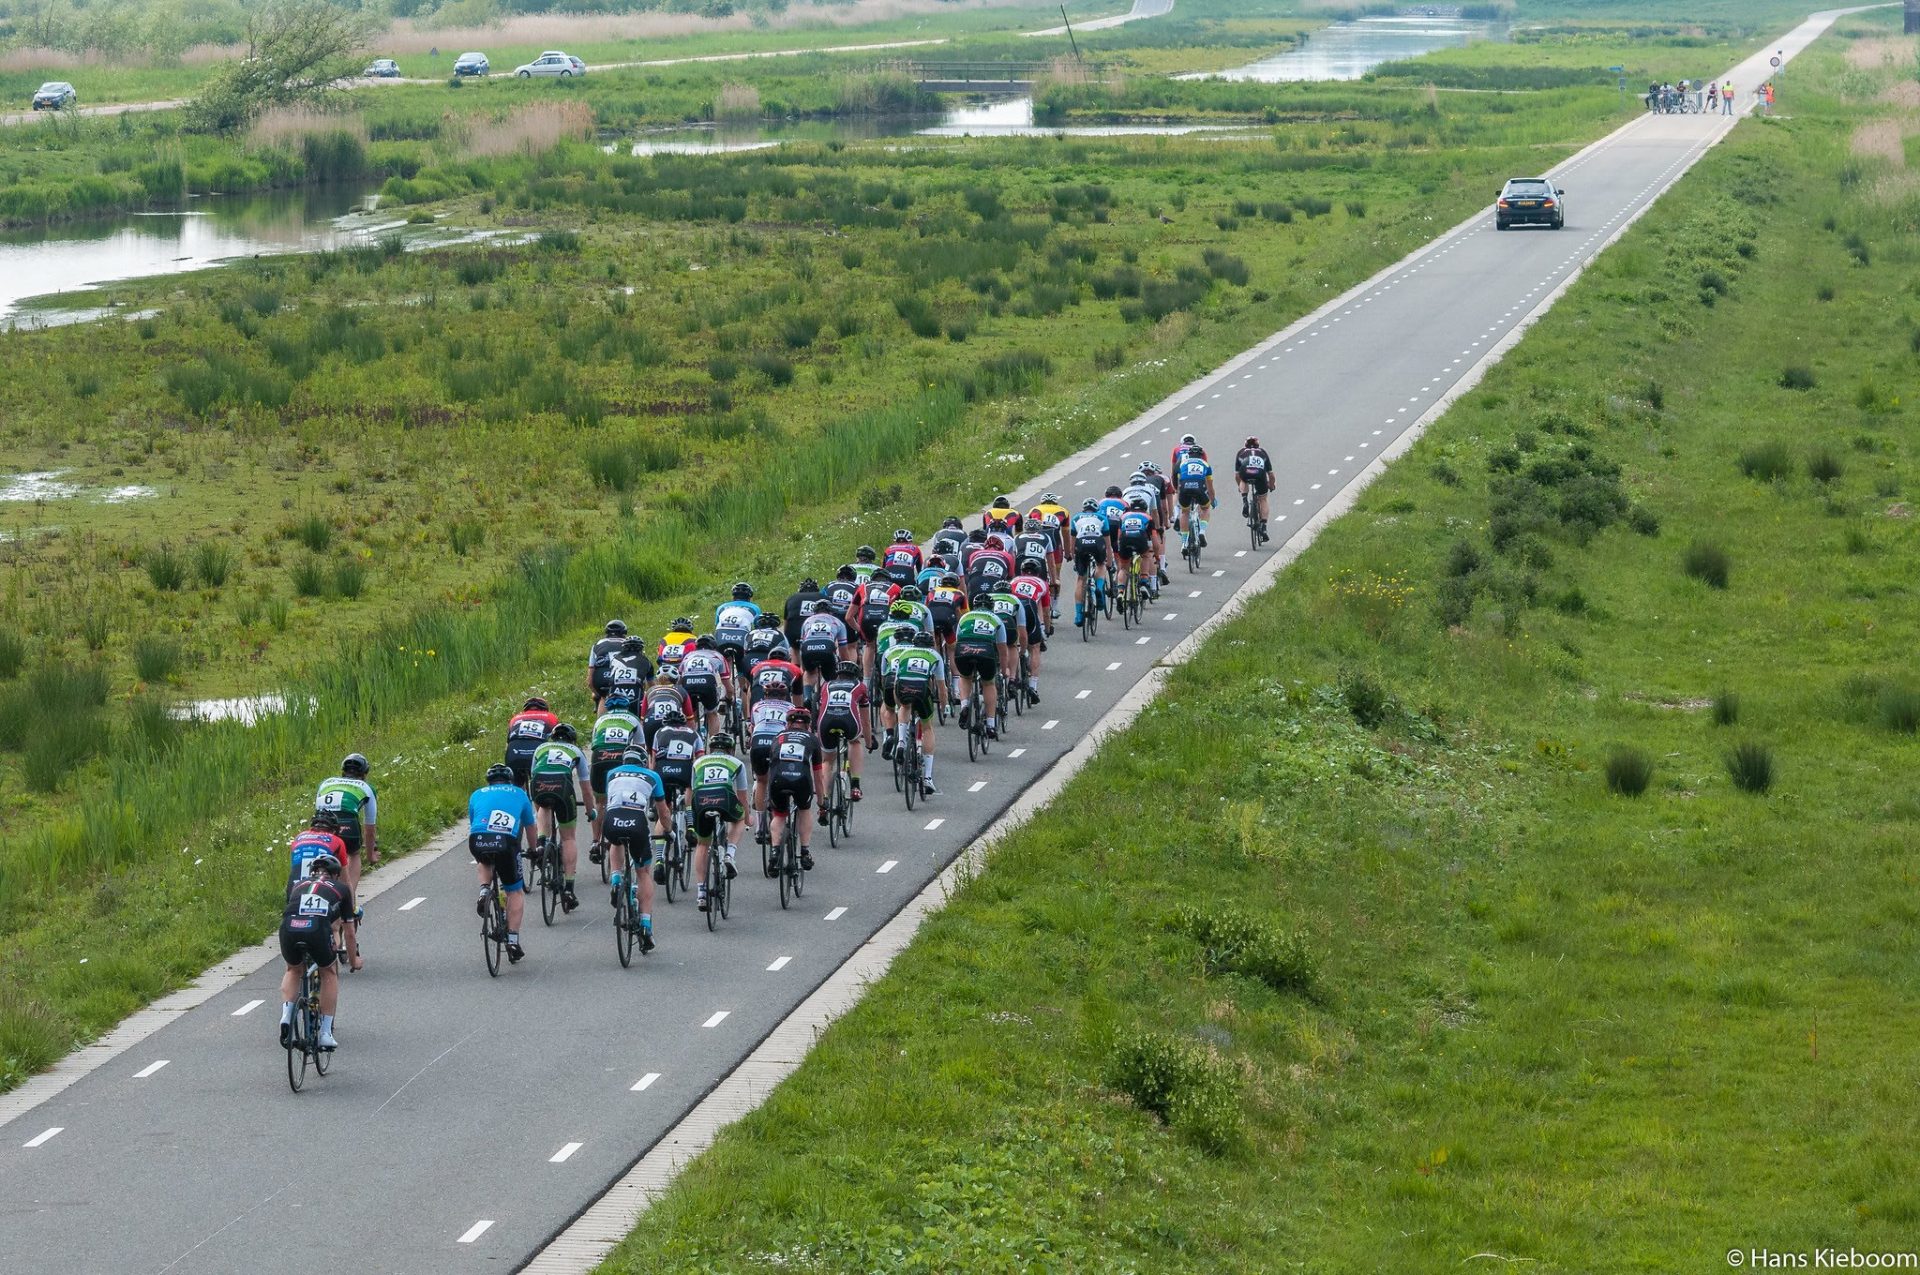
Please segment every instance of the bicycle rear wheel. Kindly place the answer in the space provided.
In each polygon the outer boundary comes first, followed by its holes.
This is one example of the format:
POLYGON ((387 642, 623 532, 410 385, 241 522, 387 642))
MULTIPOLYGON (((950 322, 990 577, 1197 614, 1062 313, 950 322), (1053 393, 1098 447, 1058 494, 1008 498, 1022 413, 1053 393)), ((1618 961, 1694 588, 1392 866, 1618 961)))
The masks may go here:
POLYGON ((710 932, 716 930, 718 918, 725 912, 723 891, 726 885, 723 848, 716 837, 708 846, 708 865, 705 877, 708 907, 705 919, 710 932))
POLYGON ((670 821, 667 837, 661 847, 661 862, 665 869, 661 888, 667 904, 671 904, 675 901, 678 848, 676 831, 670 821))
POLYGON ((614 902, 614 925, 616 932, 616 950, 622 968, 630 967, 636 939, 634 931, 634 919, 630 903, 630 884, 624 879, 614 902))
POLYGON ((555 862, 558 856, 557 842, 543 839, 539 844, 538 850, 539 860, 538 875, 543 923, 547 926, 552 926, 560 903, 561 885, 555 862))
POLYGON ((482 920, 483 948, 489 976, 498 977, 503 953, 506 924, 496 888, 489 896, 486 913, 482 920))
POLYGON ((285 1047, 288 1080, 291 1090, 296 1093, 301 1091, 305 1081, 309 1057, 303 1040, 296 1039, 285 1047))
POLYGON ((796 849, 794 843, 793 818, 789 815, 787 832, 780 849, 780 860, 778 874, 779 897, 781 908, 786 911, 798 893, 792 888, 798 873, 796 849))

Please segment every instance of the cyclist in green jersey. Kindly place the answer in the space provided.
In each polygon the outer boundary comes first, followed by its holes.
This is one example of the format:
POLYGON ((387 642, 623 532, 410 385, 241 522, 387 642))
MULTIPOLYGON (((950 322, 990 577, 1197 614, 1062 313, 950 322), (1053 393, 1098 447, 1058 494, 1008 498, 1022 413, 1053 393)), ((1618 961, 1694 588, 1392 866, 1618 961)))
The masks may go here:
MULTIPOLYGON (((623 753, 641 732, 641 721, 632 711, 632 697, 625 693, 617 691, 607 697, 605 703, 606 712, 595 721, 590 743, 590 788, 603 810, 606 806, 607 774, 621 764, 623 753)), ((601 838, 596 838, 589 852, 590 861, 597 865, 602 861, 605 851, 601 838)))
MULTIPOLYGON (((947 693, 945 663, 934 644, 931 633, 915 628, 898 636, 883 659, 883 702, 891 725, 896 711, 904 717, 898 729, 899 742, 904 745, 916 732, 920 740, 924 780, 921 791, 929 796, 938 794, 933 782, 934 732, 928 727, 937 703, 946 703, 947 693)), ((894 751, 890 731, 888 757, 894 751)))
POLYGON ((564 873, 563 909, 569 913, 579 906, 576 890, 577 851, 574 829, 580 807, 585 806, 590 824, 598 819, 598 804, 589 783, 588 765, 571 726, 563 722, 554 728, 552 736, 537 747, 530 762, 530 795, 539 812, 540 836, 552 835, 557 824, 561 847, 564 873))
POLYGON ((865 584, 878 570, 875 551, 871 546, 863 545, 856 551, 855 562, 846 565, 853 571, 855 582, 865 584))
POLYGON ((999 615, 1006 629, 1007 638, 1001 652, 1001 669, 1012 687, 1017 685, 1019 677, 1018 654, 1030 642, 1026 626, 1026 606, 1016 595, 1005 591, 986 592, 985 607, 999 615))
POLYGON ((989 738, 997 738, 998 687, 997 674, 1004 664, 1009 641, 1005 619, 989 605, 991 596, 985 592, 973 595, 972 606, 957 619, 954 647, 962 706, 960 724, 963 729, 970 728, 970 701, 976 682, 980 685, 984 703, 985 731, 989 738))
POLYGON ((376 864, 377 806, 374 790, 368 781, 369 763, 363 755, 354 752, 343 759, 340 775, 323 781, 317 789, 314 813, 332 813, 340 823, 337 833, 348 849, 343 878, 357 898, 362 867, 362 850, 364 846, 366 867, 376 864))
POLYGON ((746 811, 747 773, 744 763, 733 754, 734 740, 723 731, 713 737, 707 750, 693 760, 690 807, 696 843, 693 865, 697 886, 697 907, 704 912, 708 906, 706 885, 710 848, 717 843, 724 858, 724 870, 729 880, 735 876, 734 857, 746 811))

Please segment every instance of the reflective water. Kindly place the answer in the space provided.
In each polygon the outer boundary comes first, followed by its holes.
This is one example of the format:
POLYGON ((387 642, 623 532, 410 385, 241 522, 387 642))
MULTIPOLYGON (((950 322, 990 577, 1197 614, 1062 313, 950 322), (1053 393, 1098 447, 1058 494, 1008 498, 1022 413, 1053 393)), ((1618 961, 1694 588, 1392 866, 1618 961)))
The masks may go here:
POLYGON ((1220 72, 1179 77, 1189 79, 1212 78, 1269 82, 1356 80, 1382 64, 1479 41, 1508 39, 1506 25, 1444 16, 1407 15, 1369 18, 1331 24, 1310 34, 1304 45, 1245 66, 1220 72))

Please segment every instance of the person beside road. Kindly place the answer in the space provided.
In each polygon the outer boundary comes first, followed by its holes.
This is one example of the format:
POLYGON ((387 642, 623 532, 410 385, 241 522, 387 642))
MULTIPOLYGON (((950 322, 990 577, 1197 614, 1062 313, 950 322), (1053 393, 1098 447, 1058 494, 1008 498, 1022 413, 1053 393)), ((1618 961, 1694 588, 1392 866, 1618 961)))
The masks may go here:
POLYGON ((1770 80, 1763 85, 1762 92, 1765 114, 1772 116, 1775 99, 1774 83, 1770 80))
POLYGON ((1718 110, 1719 92, 1719 83, 1715 81, 1708 84, 1706 92, 1705 106, 1707 113, 1714 113, 1718 110))
POLYGON ((520 867, 520 853, 534 851, 535 810, 524 788, 519 783, 512 767, 503 761, 488 768, 485 785, 469 796, 469 853, 476 863, 480 890, 477 911, 484 918, 490 892, 497 888, 505 893, 508 931, 507 946, 510 963, 518 963, 525 955, 519 934, 525 907, 524 887, 520 867))
POLYGON ((345 880, 349 887, 357 892, 362 869, 362 849, 366 867, 377 864, 377 804, 374 790, 368 781, 369 764, 365 756, 356 752, 342 760, 340 775, 323 781, 316 791, 315 810, 333 812, 339 823, 338 834, 346 849, 345 880))
POLYGON ((1733 83, 1730 78, 1723 85, 1721 91, 1722 114, 1730 116, 1734 114, 1735 98, 1735 92, 1733 83))
POLYGON ((339 997, 339 980, 332 934, 336 925, 341 928, 351 969, 358 970, 364 965, 358 953, 355 920, 356 906, 353 889, 342 880, 342 863, 333 854, 322 852, 309 862, 310 875, 288 887, 278 938, 285 967, 280 987, 282 1001, 279 1036, 282 1047, 292 1044, 294 1001, 308 963, 320 968, 320 1018, 316 1044, 320 1050, 331 1051, 338 1047, 333 1032, 339 997))

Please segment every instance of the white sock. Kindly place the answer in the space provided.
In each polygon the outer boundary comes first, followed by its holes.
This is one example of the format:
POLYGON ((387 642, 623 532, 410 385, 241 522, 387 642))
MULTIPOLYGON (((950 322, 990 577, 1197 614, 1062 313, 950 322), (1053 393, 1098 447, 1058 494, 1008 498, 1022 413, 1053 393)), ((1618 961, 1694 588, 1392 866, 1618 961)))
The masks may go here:
POLYGON ((930 755, 923 758, 923 770, 924 778, 930 781, 933 775, 933 767, 934 759, 930 755))
POLYGON ((294 1002, 290 1001, 284 1001, 282 1005, 281 1014, 281 1020, 282 1025, 291 1023, 294 1010, 294 1002))

